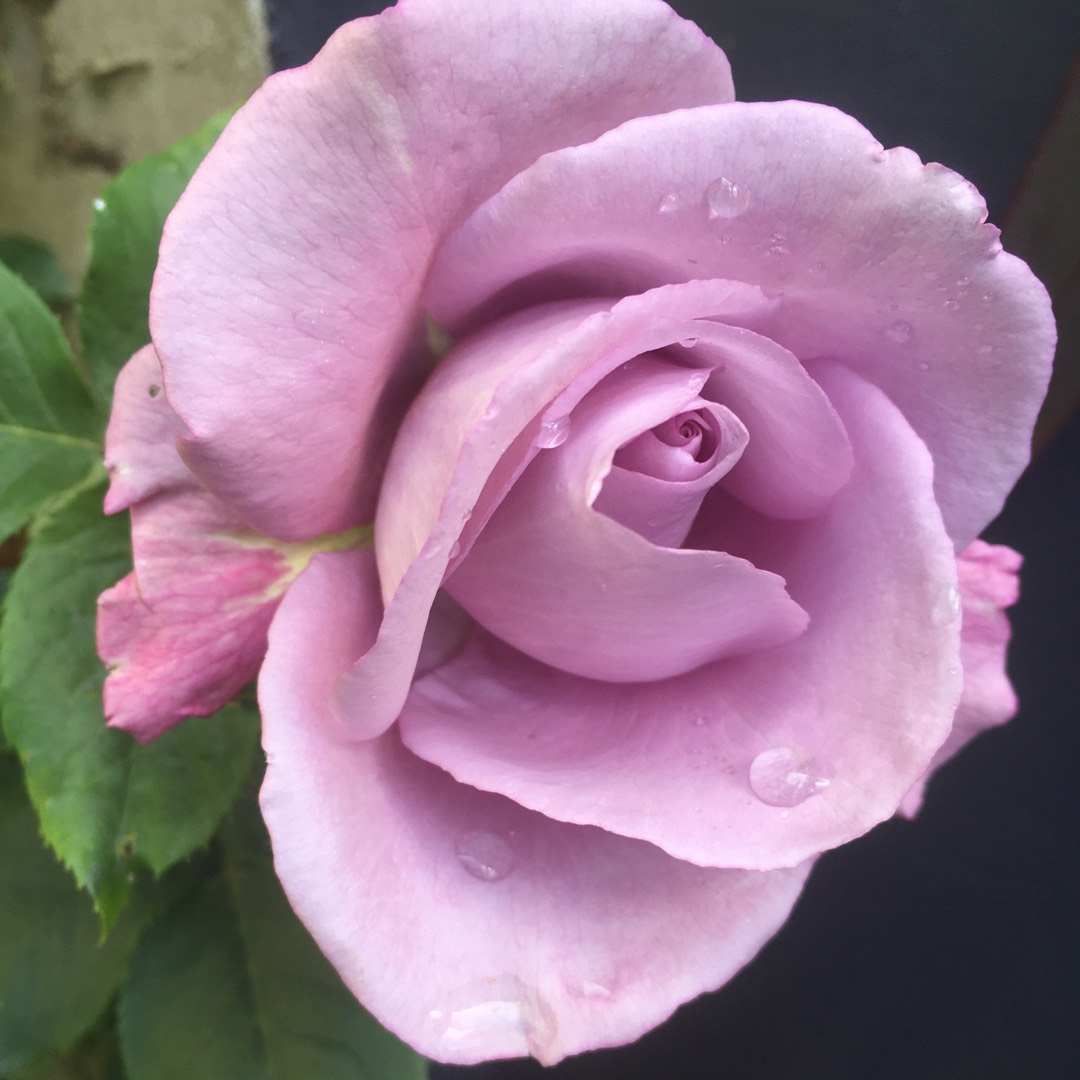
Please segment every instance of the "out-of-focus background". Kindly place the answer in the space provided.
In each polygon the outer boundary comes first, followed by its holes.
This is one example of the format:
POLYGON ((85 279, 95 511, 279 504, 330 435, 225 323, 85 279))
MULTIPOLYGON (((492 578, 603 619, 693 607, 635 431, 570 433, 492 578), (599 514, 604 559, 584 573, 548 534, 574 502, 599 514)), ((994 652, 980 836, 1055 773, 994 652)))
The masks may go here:
MULTIPOLYGON (((887 823, 862 840, 822 859, 792 920, 757 960, 727 987, 681 1009, 669 1023, 632 1047, 590 1054, 545 1071, 530 1062, 494 1063, 472 1069, 433 1068, 432 1078, 591 1080, 1071 1080, 1080 1074, 1080 419, 1080 24, 1080 4, 1069 0, 674 0, 677 11, 696 21, 728 51, 741 99, 801 98, 832 103, 859 118, 885 145, 906 145, 963 173, 983 191, 1007 249, 1029 260, 1052 294, 1062 336, 1055 380, 1037 435, 1037 458, 987 537, 1019 548, 1027 557, 1010 666, 1023 708, 1014 722, 981 738, 935 778, 919 819, 887 823)), ((82 270, 93 198, 110 176, 143 154, 165 147, 220 109, 245 98, 270 70, 306 62, 339 23, 386 6, 374 0, 0 0, 0 233, 22 233, 53 245, 70 273, 82 270)))

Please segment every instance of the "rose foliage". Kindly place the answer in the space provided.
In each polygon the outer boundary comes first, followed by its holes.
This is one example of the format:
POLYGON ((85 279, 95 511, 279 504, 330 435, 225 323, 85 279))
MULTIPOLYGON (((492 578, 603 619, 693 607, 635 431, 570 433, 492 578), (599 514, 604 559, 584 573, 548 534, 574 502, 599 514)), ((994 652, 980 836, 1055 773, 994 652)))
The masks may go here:
POLYGON ((394 10, 343 27, 309 66, 272 77, 227 127, 167 222, 151 299, 152 341, 120 375, 107 441, 108 511, 131 510, 136 570, 103 596, 98 627, 110 723, 148 741, 185 717, 213 712, 257 674, 267 768, 261 803, 289 900, 353 992, 391 1030, 431 1057, 455 1063, 531 1053, 542 1061, 635 1038, 689 998, 729 980, 785 919, 816 856, 917 805, 927 771, 1015 706, 1002 664, 1019 557, 976 540, 1023 469, 1055 339, 1047 296, 1024 264, 1004 252, 972 185, 907 149, 884 150, 857 121, 824 104, 736 102, 725 55, 657 0, 402 0, 394 10))

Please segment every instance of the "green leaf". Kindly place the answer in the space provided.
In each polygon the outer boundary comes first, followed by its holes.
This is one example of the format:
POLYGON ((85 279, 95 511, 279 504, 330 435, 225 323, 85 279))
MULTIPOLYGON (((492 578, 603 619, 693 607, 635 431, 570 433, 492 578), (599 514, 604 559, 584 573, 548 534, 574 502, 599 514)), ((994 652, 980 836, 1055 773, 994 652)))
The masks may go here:
POLYGON ((52 1054, 65 1052, 101 1015, 126 974, 128 959, 145 920, 136 914, 123 918, 107 942, 100 942, 100 928, 89 901, 42 843, 38 834, 36 816, 23 790, 17 762, 8 755, 0 758, 0 948, 0 1076, 52 1054))
POLYGON ((45 245, 33 239, 16 235, 0 235, 0 261, 17 274, 49 305, 61 305, 69 303, 75 299, 75 290, 71 281, 61 267, 54 253, 45 245))
POLYGON ((122 1049, 130 1080, 259 1080, 423 1080, 426 1062, 380 1027, 356 1002, 290 909, 267 855, 247 849, 235 824, 223 830, 225 856, 222 868, 189 902, 176 908, 147 933, 133 960, 130 979, 122 992, 119 1008, 122 1049))
POLYGON ((130 570, 127 518, 104 518, 100 509, 103 487, 96 485, 74 492, 42 519, 32 532, 22 563, 13 575, 0 628, 0 682, 6 738, 22 759, 32 801, 40 816, 43 834, 82 886, 87 886, 106 925, 111 925, 130 894, 132 871, 145 865, 157 873, 206 843, 249 775, 257 749, 257 719, 253 711, 233 703, 211 718, 188 720, 143 748, 125 733, 105 728, 101 699, 104 668, 95 651, 96 597, 130 570))
POLYGON ((57 321, 34 292, 19 276, 0 264, 0 540, 12 534, 57 495, 79 481, 101 457, 101 419, 75 369, 71 353, 57 321))
POLYGON ((86 363, 94 390, 104 404, 111 402, 116 374, 133 353, 150 341, 148 322, 149 295, 164 221, 200 163, 224 127, 230 114, 224 112, 169 149, 131 165, 107 185, 97 201, 90 235, 91 247, 90 261, 77 311, 86 363))

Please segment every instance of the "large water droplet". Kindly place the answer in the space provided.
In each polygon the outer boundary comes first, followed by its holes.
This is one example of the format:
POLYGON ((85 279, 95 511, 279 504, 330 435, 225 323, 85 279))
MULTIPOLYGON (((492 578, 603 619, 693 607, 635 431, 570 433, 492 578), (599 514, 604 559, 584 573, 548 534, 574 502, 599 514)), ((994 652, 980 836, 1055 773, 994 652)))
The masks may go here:
POLYGON ((702 371, 691 374, 688 380, 688 386, 691 392, 697 394, 703 389, 709 378, 709 372, 702 371))
POLYGON ((884 332, 885 336, 895 343, 902 344, 908 341, 912 335, 912 327, 910 323, 904 320, 896 320, 885 327, 884 332))
POLYGON ((750 204, 750 197, 747 190, 726 177, 720 177, 709 185, 705 191, 705 201, 709 219, 731 219, 739 216, 747 210, 750 204))
POLYGON ((762 752, 756 756, 750 766, 749 777, 751 788, 761 801, 771 806, 792 807, 825 790, 830 782, 811 752, 799 746, 780 746, 762 752))
POLYGON ((936 599, 932 612, 932 620, 935 625, 942 626, 949 625, 961 616, 961 599, 959 591, 954 585, 950 584, 941 589, 936 599))
POLYGON ((545 420, 541 425, 535 441, 536 446, 543 449, 555 448, 563 444, 569 435, 570 429, 570 419, 568 415, 551 420, 545 420))
POLYGON ((698 343, 700 338, 693 336, 689 336, 679 341, 679 345, 685 348, 694 348, 698 343))
POLYGON ((502 880, 513 870, 515 862, 515 851, 506 837, 484 829, 469 829, 461 832, 455 840, 455 852, 460 863, 469 874, 479 880, 490 883, 502 880))
POLYGON ((548 1049, 555 1030, 554 1016, 544 1001, 515 976, 503 975, 479 980, 449 995, 440 1006, 427 1012, 427 1020, 439 1044, 455 1056, 464 1051, 483 1051, 487 1057, 542 1055, 548 1049))
POLYGON ((660 200, 658 206, 658 212, 661 214, 668 214, 676 212, 681 207, 681 197, 676 193, 672 192, 664 195, 660 200))

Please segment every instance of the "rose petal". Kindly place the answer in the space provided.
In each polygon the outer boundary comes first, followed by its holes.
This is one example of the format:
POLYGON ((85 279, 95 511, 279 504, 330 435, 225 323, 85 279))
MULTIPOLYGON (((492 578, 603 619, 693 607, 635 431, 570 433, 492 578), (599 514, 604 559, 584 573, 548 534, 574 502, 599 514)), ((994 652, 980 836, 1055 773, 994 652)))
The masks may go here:
MULTIPOLYGON (((532 295, 610 295, 692 277, 729 277, 784 295, 776 319, 764 332, 803 360, 825 357, 841 360, 884 389, 934 455, 937 497, 953 540, 961 548, 993 517, 1028 458, 1028 440, 1050 370, 1055 330, 1046 292, 1023 263, 1003 253, 982 201, 968 183, 940 165, 924 165, 906 148, 886 152, 858 122, 827 106, 792 101, 726 104, 630 121, 590 144, 551 153, 510 182, 441 246, 424 297, 438 321, 453 328, 522 280, 532 295), (669 194, 681 200, 676 212, 657 212, 669 194)), ((511 291, 503 304, 521 300, 511 291)))
POLYGON ((381 1022, 425 1055, 460 1064, 531 1053, 547 1064, 584 1049, 630 1041, 666 1017, 679 1003, 730 978, 778 927, 799 892, 807 867, 769 874, 701 869, 673 860, 649 845, 592 829, 553 822, 500 798, 466 787, 404 751, 394 733, 369 741, 352 742, 328 706, 334 685, 354 654, 369 646, 377 630, 379 588, 368 552, 318 556, 289 592, 275 620, 259 687, 268 770, 261 802, 274 847, 275 866, 292 904, 349 987, 381 1022))
MULTIPOLYGON (((704 865, 768 868, 797 864, 810 854, 846 842, 890 815, 947 735, 960 693, 958 624, 942 601, 955 586, 955 560, 932 495, 932 465, 925 448, 881 392, 840 367, 821 364, 815 370, 848 430, 855 451, 856 471, 827 514, 811 521, 782 525, 752 513, 722 493, 701 529, 722 546, 784 576, 791 596, 811 615, 809 630, 792 644, 700 669, 680 678, 644 685, 609 685, 565 675, 528 659, 478 632, 458 658, 416 683, 400 718, 406 746, 469 784, 501 794, 552 817, 651 841, 674 856, 704 865), (804 751, 816 758, 813 796, 779 807, 755 797, 750 768, 759 756, 780 749, 798 765, 804 751)), ((795 784, 791 795, 811 793, 795 784)))
POLYGON ((539 455, 521 476, 447 582, 447 591, 480 623, 505 642, 558 669, 597 679, 638 682, 678 675, 713 660, 790 641, 806 628, 806 613, 787 595, 781 578, 721 552, 659 547, 590 506, 620 444, 701 401, 685 367, 654 362, 632 364, 604 380, 571 415, 572 434, 564 444, 539 455))
POLYGON ((283 591, 298 569, 283 550, 250 531, 212 495, 194 487, 145 499, 131 509, 135 571, 99 598, 97 629, 98 653, 111 669, 104 686, 105 714, 110 725, 130 731, 142 742, 154 738, 187 716, 206 716, 220 708, 255 677, 266 647, 266 632, 283 591))
POLYGON ((163 391, 163 378, 159 361, 153 347, 148 345, 134 354, 121 370, 116 381, 112 410, 105 441, 105 463, 110 476, 110 487, 105 500, 105 512, 110 514, 125 510, 139 500, 169 488, 197 486, 194 478, 177 453, 176 441, 189 433, 171 408, 163 391))
POLYGON ((342 680, 337 697, 338 709, 356 734, 378 735, 395 721, 407 694, 430 607, 451 562, 463 555, 520 471, 539 452, 534 442, 549 414, 571 409, 605 374, 636 356, 664 347, 697 331, 702 316, 738 323, 752 322, 773 308, 757 289, 733 282, 702 281, 662 288, 615 303, 579 303, 529 311, 477 334, 443 361, 412 406, 401 427, 383 481, 375 528, 380 577, 387 607, 377 642, 342 680))
POLYGON ((633 116, 732 98, 729 67, 721 51, 694 26, 653 0, 552 5, 544 0, 410 0, 377 17, 343 26, 308 67, 275 75, 241 109, 208 156, 166 224, 151 304, 151 324, 173 404, 194 436, 184 455, 200 478, 259 531, 292 540, 370 522, 388 442, 410 397, 428 371, 428 357, 409 349, 419 322, 419 294, 434 248, 471 210, 544 152, 588 140, 633 116), (528 102, 528 122, 522 123, 521 102, 528 102))
POLYGON ((905 797, 900 809, 905 816, 913 817, 921 807, 926 782, 936 770, 983 730, 1005 723, 1015 715, 1017 707, 1016 697, 1005 670, 1006 651, 1010 636, 1010 626, 1003 610, 1018 599, 1018 573, 1022 560, 1020 555, 1007 547, 992 545, 976 539, 958 558, 959 603, 962 611, 961 644, 960 652, 963 671, 963 692, 950 735, 931 761, 926 773, 905 797))

